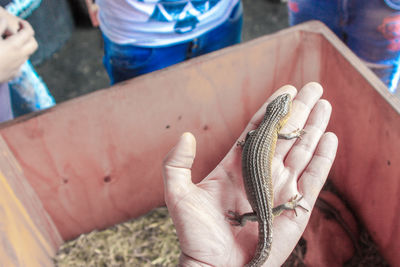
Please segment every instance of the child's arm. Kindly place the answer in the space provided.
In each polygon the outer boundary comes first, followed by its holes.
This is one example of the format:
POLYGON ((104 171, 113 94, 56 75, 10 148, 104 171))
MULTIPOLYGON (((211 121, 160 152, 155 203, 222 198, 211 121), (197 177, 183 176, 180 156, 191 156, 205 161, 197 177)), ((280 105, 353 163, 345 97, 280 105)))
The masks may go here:
POLYGON ((91 22, 94 27, 98 27, 99 26, 98 15, 99 8, 98 6, 95 2, 95 0, 86 0, 86 3, 87 7, 91 22))

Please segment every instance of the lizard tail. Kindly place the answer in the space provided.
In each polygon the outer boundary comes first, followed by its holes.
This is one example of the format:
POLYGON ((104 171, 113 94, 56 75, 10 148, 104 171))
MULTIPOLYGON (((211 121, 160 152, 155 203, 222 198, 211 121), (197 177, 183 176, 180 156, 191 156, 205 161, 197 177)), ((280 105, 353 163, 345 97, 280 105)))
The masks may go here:
POLYGON ((259 241, 256 250, 255 254, 251 261, 244 266, 246 267, 258 267, 263 265, 267 259, 269 255, 271 250, 272 238, 272 222, 270 226, 268 222, 263 223, 259 221, 258 223, 259 225, 258 230, 259 228, 259 238, 258 236, 259 241))

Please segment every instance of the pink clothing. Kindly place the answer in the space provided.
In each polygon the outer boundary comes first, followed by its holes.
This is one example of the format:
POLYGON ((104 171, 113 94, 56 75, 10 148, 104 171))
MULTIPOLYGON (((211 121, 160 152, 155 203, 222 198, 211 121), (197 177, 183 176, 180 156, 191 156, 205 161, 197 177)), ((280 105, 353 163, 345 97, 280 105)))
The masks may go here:
POLYGON ((10 95, 9 88, 7 83, 0 83, 0 122, 3 122, 8 120, 13 119, 12 108, 11 109, 10 99, 10 95))

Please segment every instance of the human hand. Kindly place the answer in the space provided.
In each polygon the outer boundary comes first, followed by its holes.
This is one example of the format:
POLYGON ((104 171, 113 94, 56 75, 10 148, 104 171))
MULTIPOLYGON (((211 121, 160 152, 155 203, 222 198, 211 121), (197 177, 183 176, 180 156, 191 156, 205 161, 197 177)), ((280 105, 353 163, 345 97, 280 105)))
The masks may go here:
POLYGON ((18 32, 18 29, 19 31, 21 27, 21 23, 23 20, 18 17, 13 15, 7 11, 2 7, 0 7, 0 18, 2 18, 6 20, 7 26, 6 30, 2 35, 7 36, 5 37, 10 36, 18 32))
MULTIPOLYGON (((0 37, 0 83, 6 82, 18 75, 21 66, 27 59, 28 61, 30 55, 37 49, 38 45, 34 37, 34 32, 32 28, 28 22, 21 20, 20 23, 20 28, 18 32, 12 35, 8 36, 4 39, 0 37)), ((4 18, 0 18, 0 34, 2 35, 7 33, 8 26, 7 22, 4 18)))
MULTIPOLYGON (((242 266, 253 258, 258 240, 257 222, 248 222, 244 227, 232 226, 226 216, 229 210, 244 213, 252 211, 244 191, 241 170, 241 148, 234 145, 225 157, 205 179, 196 185, 191 182, 191 169, 196 151, 195 138, 189 133, 185 133, 181 137, 177 145, 169 152, 164 161, 163 172, 166 204, 176 228, 182 251, 179 265, 188 266, 242 266)), ((280 266, 289 256, 302 234, 306 226, 316 199, 326 179, 336 154, 338 141, 334 133, 324 133, 331 114, 331 107, 328 101, 320 99, 323 90, 319 84, 311 83, 303 87, 295 98, 296 90, 293 86, 284 86, 274 93, 264 105, 253 117, 239 139, 243 140, 248 131, 255 128, 261 122, 267 104, 277 96, 286 93, 292 94, 293 103, 292 112, 287 123, 281 132, 286 133, 303 128, 306 132, 300 140, 278 140, 272 164, 272 176, 274 191, 274 206, 284 203, 297 194, 304 197, 299 203, 310 211, 310 213, 298 208, 296 217, 293 211, 285 211, 273 220, 273 239, 271 253, 265 265, 272 266, 280 266)))

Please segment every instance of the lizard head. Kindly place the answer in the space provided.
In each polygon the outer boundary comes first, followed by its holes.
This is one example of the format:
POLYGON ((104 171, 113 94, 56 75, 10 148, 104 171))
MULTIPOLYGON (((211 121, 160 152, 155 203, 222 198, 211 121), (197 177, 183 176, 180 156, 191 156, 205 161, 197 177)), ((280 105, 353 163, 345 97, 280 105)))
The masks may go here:
POLYGON ((277 97, 269 103, 266 109, 266 111, 264 119, 266 119, 272 116, 276 117, 277 118, 278 126, 277 130, 281 129, 288 119, 291 111, 291 106, 292 98, 290 94, 282 94, 277 97))
POLYGON ((290 114, 291 108, 291 95, 286 93, 287 94, 284 94, 280 95, 273 100, 269 103, 266 109, 266 116, 269 115, 269 116, 273 114, 275 115, 279 115, 282 119, 288 115, 290 114))

